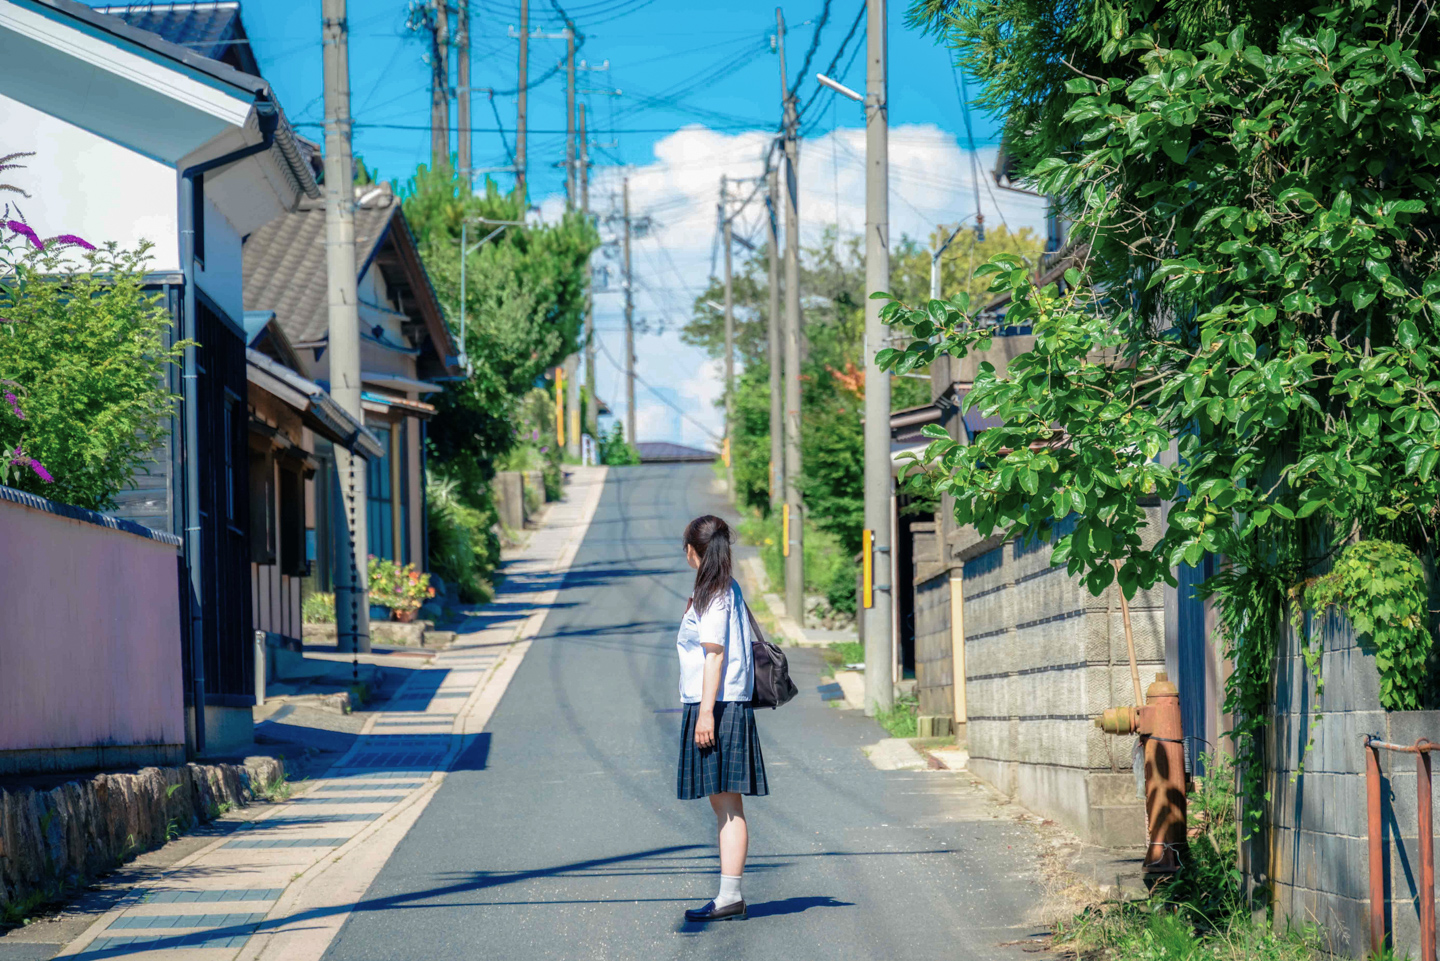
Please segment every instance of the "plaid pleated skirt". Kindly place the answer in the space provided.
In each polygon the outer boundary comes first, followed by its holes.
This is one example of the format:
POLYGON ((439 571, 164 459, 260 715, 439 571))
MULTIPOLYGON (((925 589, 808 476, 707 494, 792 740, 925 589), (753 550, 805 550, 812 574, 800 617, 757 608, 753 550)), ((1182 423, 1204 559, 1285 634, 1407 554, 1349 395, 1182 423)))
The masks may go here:
POLYGON ((682 800, 698 799, 718 793, 733 792, 751 796, 766 796, 768 791, 761 748, 752 708, 745 702, 716 702, 715 707, 716 736, 714 746, 702 749, 695 744, 695 728, 701 706, 696 703, 683 704, 677 781, 677 797, 682 800))

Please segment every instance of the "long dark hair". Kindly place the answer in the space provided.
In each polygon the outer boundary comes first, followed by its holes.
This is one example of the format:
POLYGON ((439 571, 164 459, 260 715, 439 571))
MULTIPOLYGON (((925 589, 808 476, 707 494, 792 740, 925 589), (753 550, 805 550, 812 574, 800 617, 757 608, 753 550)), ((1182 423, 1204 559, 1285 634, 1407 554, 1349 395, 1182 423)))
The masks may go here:
POLYGON ((700 559, 693 592, 693 605, 697 614, 703 614, 717 598, 729 591, 732 580, 731 530, 722 518, 712 515, 703 515, 692 520, 685 529, 683 540, 685 546, 693 548, 700 559))

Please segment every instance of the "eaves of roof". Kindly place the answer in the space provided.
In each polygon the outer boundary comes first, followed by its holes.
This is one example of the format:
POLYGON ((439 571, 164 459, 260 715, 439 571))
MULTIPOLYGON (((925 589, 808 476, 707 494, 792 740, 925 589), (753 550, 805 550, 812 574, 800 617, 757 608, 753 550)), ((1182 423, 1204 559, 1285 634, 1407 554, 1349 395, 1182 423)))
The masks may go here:
POLYGON ((25 6, 53 19, 78 22, 87 33, 109 36, 112 40, 145 52, 152 59, 172 61, 177 67, 256 96, 263 95, 264 99, 274 100, 270 85, 264 79, 241 71, 166 40, 154 33, 131 26, 119 17, 101 13, 75 0, 10 0, 18 5, 25 6))
POLYGON ((296 410, 311 428, 333 442, 364 456, 376 458, 384 457, 384 448, 359 420, 346 411, 320 386, 252 348, 246 348, 247 380, 275 396, 296 410))
POLYGON ((275 148, 281 155, 296 186, 308 197, 320 198, 320 191, 295 134, 267 81, 173 43, 152 32, 131 26, 119 17, 101 13, 76 0, 7 0, 13 3, 92 35, 97 36, 146 58, 184 72, 201 81, 253 102, 273 104, 280 117, 275 133, 275 148))

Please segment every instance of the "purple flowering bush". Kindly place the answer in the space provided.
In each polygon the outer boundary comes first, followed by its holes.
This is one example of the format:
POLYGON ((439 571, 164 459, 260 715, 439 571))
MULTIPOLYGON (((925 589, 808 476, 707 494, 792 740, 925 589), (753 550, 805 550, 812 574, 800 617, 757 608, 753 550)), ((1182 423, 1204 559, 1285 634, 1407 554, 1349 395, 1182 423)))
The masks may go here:
MULTIPOLYGON (((183 343, 167 344, 172 319, 158 297, 144 291, 148 245, 129 252, 111 243, 98 248, 71 233, 44 238, 31 221, 7 205, 0 214, 0 483, 76 506, 103 511, 148 463, 169 432, 175 397, 167 386, 166 369, 179 360, 183 343)), ((0 158, 0 173, 13 166, 14 155, 0 158)))

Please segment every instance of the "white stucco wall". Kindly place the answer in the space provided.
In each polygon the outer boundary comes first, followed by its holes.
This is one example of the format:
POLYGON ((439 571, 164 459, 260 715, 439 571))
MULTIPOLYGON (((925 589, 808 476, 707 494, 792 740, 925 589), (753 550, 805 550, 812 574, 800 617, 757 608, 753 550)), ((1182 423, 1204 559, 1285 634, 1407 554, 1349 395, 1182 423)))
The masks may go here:
POLYGON ((204 218, 205 244, 203 268, 196 271, 196 285, 237 324, 243 319, 243 261, 242 238, 239 232, 206 195, 204 218))
POLYGON ((26 221, 43 237, 72 232, 98 246, 111 240, 128 249, 147 241, 153 244, 149 270, 174 271, 179 269, 176 171, 171 167, 0 94, 0 129, 5 129, 5 151, 31 151, 35 156, 22 159, 23 169, 8 172, 3 180, 24 190, 31 196, 7 195, 2 199, 21 211, 26 221))

